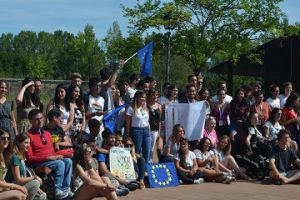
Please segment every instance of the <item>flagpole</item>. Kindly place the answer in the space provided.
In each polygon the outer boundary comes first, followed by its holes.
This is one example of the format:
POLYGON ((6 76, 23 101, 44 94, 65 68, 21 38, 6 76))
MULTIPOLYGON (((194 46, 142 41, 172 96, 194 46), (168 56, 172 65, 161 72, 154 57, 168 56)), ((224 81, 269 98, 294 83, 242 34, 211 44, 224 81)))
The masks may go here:
POLYGON ((135 56, 137 55, 137 52, 131 56, 127 59, 126 59, 124 64, 130 60, 135 56))

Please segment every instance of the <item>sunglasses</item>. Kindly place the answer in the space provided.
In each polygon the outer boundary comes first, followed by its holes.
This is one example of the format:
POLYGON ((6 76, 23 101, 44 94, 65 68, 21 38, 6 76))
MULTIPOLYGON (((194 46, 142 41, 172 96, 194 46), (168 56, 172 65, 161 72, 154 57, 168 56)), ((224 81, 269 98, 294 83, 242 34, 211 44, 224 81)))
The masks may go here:
POLYGON ((5 141, 3 140, 10 141, 10 137, 6 137, 5 136, 1 137, 1 141, 2 140, 5 141))
POLYGON ((102 85, 98 84, 93 85, 97 88, 101 88, 101 86, 102 85))
POLYGON ((44 145, 48 144, 47 143, 47 141, 44 135, 44 133, 42 130, 40 133, 40 137, 43 144, 44 145))
POLYGON ((85 151, 85 155, 91 155, 92 151, 85 151))
POLYGON ((125 144, 125 147, 133 147, 133 144, 125 144))

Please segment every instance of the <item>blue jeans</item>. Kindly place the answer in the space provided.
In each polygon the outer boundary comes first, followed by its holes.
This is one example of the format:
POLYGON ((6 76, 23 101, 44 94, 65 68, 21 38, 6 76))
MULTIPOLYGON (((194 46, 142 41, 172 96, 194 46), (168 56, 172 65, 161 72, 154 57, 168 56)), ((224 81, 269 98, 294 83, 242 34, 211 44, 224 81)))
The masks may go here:
POLYGON ((135 149, 136 153, 140 154, 142 151, 142 155, 147 163, 149 162, 151 146, 151 138, 149 128, 147 127, 139 128, 141 127, 132 127, 131 129, 131 133, 132 139, 135 145, 135 149))
POLYGON ((65 158, 61 160, 45 161, 47 162, 36 163, 32 166, 36 167, 39 166, 46 167, 50 168, 54 173, 54 179, 56 192, 58 190, 65 191, 69 191, 70 187, 72 172, 72 160, 69 158, 65 158))

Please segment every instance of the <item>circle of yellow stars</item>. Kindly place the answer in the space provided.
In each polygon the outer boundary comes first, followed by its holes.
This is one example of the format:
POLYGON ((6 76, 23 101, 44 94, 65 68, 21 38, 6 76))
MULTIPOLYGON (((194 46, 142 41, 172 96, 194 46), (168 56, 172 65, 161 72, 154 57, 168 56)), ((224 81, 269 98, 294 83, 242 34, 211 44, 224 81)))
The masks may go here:
POLYGON ((171 183, 172 181, 172 177, 170 172, 166 165, 162 164, 156 164, 158 165, 154 165, 151 167, 151 171, 152 177, 155 183, 156 183, 161 186, 165 186, 171 183), (166 181, 160 181, 158 180, 156 175, 155 174, 155 169, 165 169, 167 176, 168 177, 166 181))

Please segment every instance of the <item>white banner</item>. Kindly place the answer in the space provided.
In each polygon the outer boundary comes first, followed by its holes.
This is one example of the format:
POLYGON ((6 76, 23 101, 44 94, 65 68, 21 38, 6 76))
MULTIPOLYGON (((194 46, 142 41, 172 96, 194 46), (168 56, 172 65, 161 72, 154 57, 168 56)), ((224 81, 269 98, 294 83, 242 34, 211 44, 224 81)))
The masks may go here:
POLYGON ((124 179, 129 182, 134 181, 136 181, 136 179, 134 167, 132 158, 129 150, 125 148, 116 147, 112 147, 110 150, 109 154, 110 166, 110 170, 112 174, 121 178, 124 179))
POLYGON ((186 138, 190 140, 190 141, 194 140, 198 140, 198 139, 203 137, 203 133, 205 121, 206 113, 206 104, 203 100, 199 102, 193 103, 179 103, 168 105, 165 111, 166 134, 166 140, 171 136, 173 128, 175 124, 180 124, 184 127, 185 131, 186 138))

